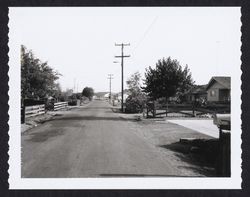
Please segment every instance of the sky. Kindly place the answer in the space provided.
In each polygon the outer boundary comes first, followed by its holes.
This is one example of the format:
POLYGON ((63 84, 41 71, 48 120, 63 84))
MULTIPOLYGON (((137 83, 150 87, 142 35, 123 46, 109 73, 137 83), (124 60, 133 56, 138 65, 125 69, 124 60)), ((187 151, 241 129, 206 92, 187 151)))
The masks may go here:
POLYGON ((15 8, 11 7, 9 12, 10 24, 10 30, 14 36, 18 37, 19 42, 34 52, 35 56, 42 61, 47 61, 50 66, 62 74, 59 81, 63 90, 71 88, 80 93, 85 86, 93 87, 95 91, 109 91, 109 85, 108 74, 113 74, 112 87, 113 92, 121 92, 121 64, 112 62, 121 60, 114 55, 121 55, 121 47, 117 47, 114 43, 130 43, 130 46, 124 47, 124 54, 131 56, 124 59, 124 84, 129 76, 138 70, 144 78, 145 69, 150 66, 155 67, 156 62, 160 59, 170 57, 179 61, 182 66, 188 65, 194 80, 198 85, 207 84, 212 76, 233 76, 233 67, 240 67, 241 63, 240 58, 241 34, 240 7, 184 7, 128 7, 120 8, 104 7, 50 8, 15 8))

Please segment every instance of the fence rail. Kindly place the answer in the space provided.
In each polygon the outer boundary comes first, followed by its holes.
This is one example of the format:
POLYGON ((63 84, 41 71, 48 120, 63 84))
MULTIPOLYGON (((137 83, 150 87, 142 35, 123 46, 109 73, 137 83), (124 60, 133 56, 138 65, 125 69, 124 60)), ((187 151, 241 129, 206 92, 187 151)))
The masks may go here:
POLYGON ((199 116, 205 114, 224 113, 230 113, 230 105, 226 105, 218 104, 203 106, 197 106, 190 104, 177 104, 161 105, 152 103, 148 103, 147 106, 147 117, 150 118, 155 118, 155 117, 163 115, 168 116, 168 114, 179 114, 187 116, 194 117, 199 116))
POLYGON ((45 105, 43 104, 44 105, 39 105, 29 106, 25 107, 25 117, 27 118, 43 114, 45 113, 45 105))
POLYGON ((54 103, 54 111, 55 111, 67 108, 68 106, 68 102, 57 102, 59 103, 54 103))

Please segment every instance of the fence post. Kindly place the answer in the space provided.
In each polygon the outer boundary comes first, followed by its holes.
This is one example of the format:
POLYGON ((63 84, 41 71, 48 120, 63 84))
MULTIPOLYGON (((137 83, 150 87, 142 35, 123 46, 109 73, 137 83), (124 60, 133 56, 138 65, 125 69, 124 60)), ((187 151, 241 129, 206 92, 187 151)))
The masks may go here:
POLYGON ((168 102, 167 100, 166 109, 166 118, 168 115, 168 102))
POLYGON ((22 107, 21 108, 21 124, 25 123, 25 106, 24 106, 22 107))
POLYGON ((155 118, 156 114, 155 101, 153 101, 153 118, 155 118))
POLYGON ((192 107, 192 116, 195 117, 195 102, 192 107))

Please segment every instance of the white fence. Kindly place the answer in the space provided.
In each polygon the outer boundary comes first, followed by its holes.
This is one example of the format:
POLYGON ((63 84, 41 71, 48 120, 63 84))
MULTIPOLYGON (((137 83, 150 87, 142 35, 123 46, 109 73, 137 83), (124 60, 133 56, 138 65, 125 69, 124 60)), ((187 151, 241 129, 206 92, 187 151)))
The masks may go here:
POLYGON ((68 102, 57 102, 59 103, 54 103, 54 111, 55 111, 69 107, 68 106, 68 102))
POLYGON ((25 116, 26 118, 36 116, 42 114, 46 113, 45 112, 45 105, 43 104, 44 105, 39 105, 29 106, 25 107, 25 116))

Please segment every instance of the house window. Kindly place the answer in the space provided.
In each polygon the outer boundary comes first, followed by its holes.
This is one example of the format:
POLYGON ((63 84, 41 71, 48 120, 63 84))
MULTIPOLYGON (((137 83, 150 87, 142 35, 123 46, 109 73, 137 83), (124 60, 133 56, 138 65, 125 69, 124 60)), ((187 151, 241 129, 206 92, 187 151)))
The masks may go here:
POLYGON ((214 97, 216 93, 215 90, 211 90, 210 92, 210 96, 213 97, 214 97))

